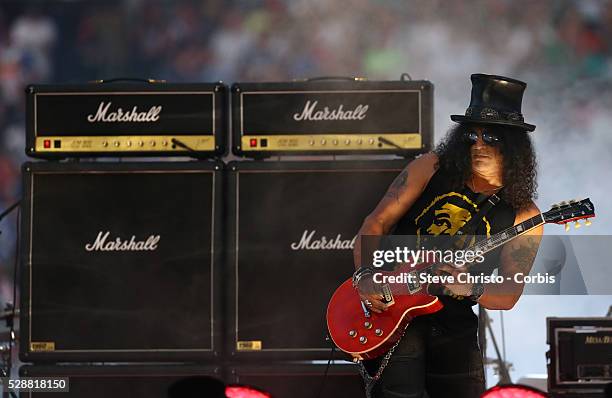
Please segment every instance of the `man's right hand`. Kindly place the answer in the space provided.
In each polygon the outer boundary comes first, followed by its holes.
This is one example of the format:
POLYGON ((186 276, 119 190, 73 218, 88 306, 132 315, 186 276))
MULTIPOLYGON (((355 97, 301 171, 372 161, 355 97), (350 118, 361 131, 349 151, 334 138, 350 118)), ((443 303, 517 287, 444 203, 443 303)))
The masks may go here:
POLYGON ((383 299, 384 297, 380 290, 380 286, 373 281, 372 275, 364 275, 359 281, 357 288, 359 295, 361 299, 366 305, 370 310, 376 313, 381 313, 387 310, 388 307, 392 305, 384 302, 383 299))

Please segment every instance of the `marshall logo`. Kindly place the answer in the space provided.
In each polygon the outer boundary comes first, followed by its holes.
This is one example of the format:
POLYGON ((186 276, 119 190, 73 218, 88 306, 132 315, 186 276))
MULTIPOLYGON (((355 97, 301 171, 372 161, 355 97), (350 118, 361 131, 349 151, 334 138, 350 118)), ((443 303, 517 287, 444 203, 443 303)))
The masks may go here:
POLYGON ((316 109, 318 101, 311 102, 309 99, 300 113, 295 113, 292 118, 297 121, 318 121, 327 120, 331 121, 344 120, 362 120, 366 118, 366 114, 370 105, 359 104, 354 110, 344 110, 342 103, 338 108, 331 110, 327 107, 318 110, 316 109))
POLYGON ((136 238, 133 234, 129 240, 123 240, 118 237, 114 239, 109 239, 110 232, 108 231, 104 232, 100 230, 94 243, 86 243, 85 250, 90 252, 93 251, 154 251, 157 249, 160 239, 160 235, 151 235, 145 240, 136 240, 136 238))
POLYGON ((92 123, 99 122, 154 122, 160 119, 159 118, 163 106, 153 106, 147 111, 138 112, 138 106, 134 106, 130 111, 125 111, 121 108, 117 108, 117 110, 109 112, 112 102, 104 103, 106 102, 101 102, 95 115, 89 114, 87 117, 88 122, 92 123))
POLYGON ((612 336, 607 335, 605 336, 587 336, 585 339, 585 344, 612 344, 612 336))
POLYGON ((337 234, 335 238, 330 238, 322 236, 317 239, 314 239, 314 235, 316 234, 316 230, 308 231, 310 230, 305 230, 302 235, 300 241, 291 243, 291 249, 295 251, 302 250, 349 250, 353 249, 356 238, 356 236, 351 239, 342 239, 341 234, 337 234))

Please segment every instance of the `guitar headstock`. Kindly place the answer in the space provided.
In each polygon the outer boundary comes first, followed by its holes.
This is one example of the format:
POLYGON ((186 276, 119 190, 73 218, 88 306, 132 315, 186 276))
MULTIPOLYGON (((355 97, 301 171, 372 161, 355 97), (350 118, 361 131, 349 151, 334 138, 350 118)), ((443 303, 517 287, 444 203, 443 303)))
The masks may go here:
POLYGON ((568 223, 574 221, 576 222, 575 227, 579 228, 581 225, 578 220, 586 218, 585 225, 588 226, 592 223, 589 219, 595 217, 594 206, 590 200, 587 197, 586 199, 565 201, 552 205, 550 210, 542 214, 545 222, 548 223, 565 224, 565 230, 568 231, 569 227, 568 223))

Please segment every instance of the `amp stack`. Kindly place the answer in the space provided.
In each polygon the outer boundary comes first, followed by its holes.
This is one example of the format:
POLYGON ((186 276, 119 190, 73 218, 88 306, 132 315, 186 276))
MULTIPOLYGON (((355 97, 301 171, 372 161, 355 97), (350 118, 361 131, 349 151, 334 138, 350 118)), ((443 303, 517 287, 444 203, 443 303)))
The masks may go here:
MULTIPOLYGON (((224 224, 223 163, 219 158, 227 152, 228 89, 223 83, 172 84, 160 82, 117 81, 75 85, 34 85, 27 87, 27 155, 48 161, 26 163, 23 167, 24 198, 22 202, 20 295, 20 360, 29 364, 20 368, 20 377, 68 378, 68 392, 55 393, 66 397, 166 397, 169 387, 180 380, 196 376, 223 379, 223 228, 224 224)), ((44 391, 21 391, 22 396, 33 397, 46 396, 44 391)))
POLYGON ((227 378, 233 382, 257 385, 279 397, 317 397, 318 389, 324 384, 323 397, 365 397, 363 383, 355 365, 334 349, 328 338, 325 314, 328 302, 335 289, 354 273, 352 250, 356 235, 364 219, 376 206, 393 180, 414 156, 430 150, 433 142, 433 85, 426 81, 369 81, 361 79, 325 79, 304 81, 261 83, 236 83, 231 86, 232 150, 235 155, 253 159, 232 162, 227 165, 227 289, 226 336, 227 378), (330 358, 338 361, 329 368, 326 381, 323 375, 330 358))
MULTIPOLYGON (((172 84, 153 81, 117 81, 76 85, 36 85, 27 87, 27 154, 40 160, 24 163, 20 249, 20 359, 27 364, 19 370, 22 377, 69 377, 70 389, 60 397, 167 397, 169 387, 180 380, 196 377, 212 377, 228 383, 252 385, 281 398, 366 396, 356 366, 335 350, 327 336, 325 313, 331 293, 353 273, 352 249, 361 223, 382 197, 391 182, 413 157, 431 149, 433 140, 433 85, 427 81, 375 81, 325 78, 306 81, 232 84, 231 89, 222 83, 172 84)), ((24 396, 37 397, 44 392, 29 392, 24 396)))

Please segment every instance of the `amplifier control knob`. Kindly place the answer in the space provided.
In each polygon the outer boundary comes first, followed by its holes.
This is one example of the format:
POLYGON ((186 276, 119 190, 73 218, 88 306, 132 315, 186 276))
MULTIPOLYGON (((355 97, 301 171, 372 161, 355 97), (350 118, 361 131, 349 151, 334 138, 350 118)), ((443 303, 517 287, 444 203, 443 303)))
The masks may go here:
POLYGON ((321 139, 321 144, 324 145, 326 144, 326 140, 325 139, 321 139))
POLYGON ((313 146, 315 143, 315 141, 314 140, 310 140, 308 141, 309 145, 313 146))
POLYGON ((361 138, 357 139, 356 143, 359 145, 363 144, 361 143, 363 142, 361 138))
POLYGON ((116 147, 119 147, 120 145, 119 141, 114 141, 113 145, 116 147))
POLYGON ((102 144, 103 147, 107 147, 108 146, 108 142, 107 141, 103 141, 102 144))
POLYGON ((132 145, 131 141, 127 141, 126 144, 127 147, 131 147, 132 145))
POLYGON ((153 140, 150 141, 150 146, 154 147, 156 144, 157 143, 153 140))
POLYGON ((138 144, 138 146, 143 147, 144 146, 144 142, 143 141, 139 141, 138 144))
POLYGON ((168 142, 166 141, 162 141, 162 146, 166 147, 168 144, 168 142))
POLYGON ((345 142, 346 145, 349 145, 350 143, 350 139, 346 139, 345 142))
POLYGON ((349 332, 349 336, 354 338, 355 337, 357 336, 357 332, 354 330, 350 330, 349 332))
POLYGON ((370 145, 373 145, 375 142, 376 141, 372 138, 371 137, 368 141, 370 145))
POLYGON ((383 332, 381 329, 376 329, 375 332, 376 336, 382 336, 383 332))
POLYGON ((359 340, 361 344, 365 344, 367 341, 367 337, 363 336, 362 335, 359 339, 359 340))
POLYGON ((332 142, 333 145, 337 145, 338 144, 338 140, 336 139, 335 138, 332 142))

